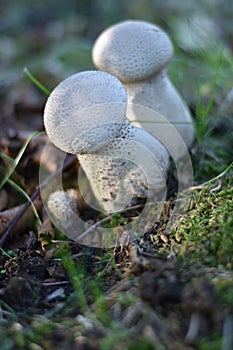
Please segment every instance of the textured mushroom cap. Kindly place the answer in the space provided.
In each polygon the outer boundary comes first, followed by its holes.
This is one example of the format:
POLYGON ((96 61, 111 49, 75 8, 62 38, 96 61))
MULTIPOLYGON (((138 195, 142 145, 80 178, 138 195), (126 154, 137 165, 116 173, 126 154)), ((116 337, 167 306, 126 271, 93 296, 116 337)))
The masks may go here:
POLYGON ((49 97, 46 104, 44 114, 44 122, 46 131, 50 139, 57 147, 66 152, 77 154, 91 153, 103 147, 107 141, 117 136, 125 118, 127 99, 126 90, 118 79, 104 72, 96 71, 85 71, 71 76, 59 84, 53 91, 49 97))
POLYGON ((114 25, 103 31, 97 39, 93 47, 92 57, 95 65, 98 69, 112 74, 123 82, 132 82, 146 79, 160 71, 170 62, 173 54, 173 46, 167 34, 158 27, 150 23, 142 21, 127 20, 114 25))

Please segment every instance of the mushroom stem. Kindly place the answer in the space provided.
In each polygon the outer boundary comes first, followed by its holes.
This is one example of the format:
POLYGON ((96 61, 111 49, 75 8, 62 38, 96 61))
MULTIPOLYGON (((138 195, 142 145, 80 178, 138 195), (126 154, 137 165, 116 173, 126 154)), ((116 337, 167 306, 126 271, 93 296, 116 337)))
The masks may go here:
POLYGON ((113 139, 107 146, 94 154, 78 155, 79 162, 88 178, 95 196, 98 200, 99 207, 109 212, 120 211, 129 204, 133 198, 138 198, 142 197, 155 200, 159 198, 166 191, 166 173, 169 162, 168 152, 161 143, 150 134, 141 128, 136 127, 126 120, 123 124, 120 132, 117 138, 113 139))
MULTIPOLYGON (((137 110, 133 104, 142 105, 156 111, 166 118, 167 122, 172 124, 180 134, 187 147, 190 147, 193 141, 195 135, 195 131, 191 115, 187 106, 180 96, 177 90, 171 82, 168 77, 165 69, 158 74, 153 76, 147 80, 133 83, 125 83, 124 85, 127 91, 128 99, 128 104, 127 113, 128 117, 133 123, 133 124, 143 128, 156 137, 160 126, 156 123, 156 119, 149 121, 147 113, 138 115, 137 110)), ((178 159, 182 156, 183 150, 180 146, 175 137, 167 137, 165 144, 167 148, 173 148, 178 159)))

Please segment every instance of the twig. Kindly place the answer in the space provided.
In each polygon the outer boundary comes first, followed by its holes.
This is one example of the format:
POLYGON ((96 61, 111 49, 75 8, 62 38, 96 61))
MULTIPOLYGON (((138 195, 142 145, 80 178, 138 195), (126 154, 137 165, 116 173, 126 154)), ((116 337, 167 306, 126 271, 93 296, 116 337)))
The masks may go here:
POLYGON ((218 182, 218 186, 211 190, 214 191, 218 190, 218 187, 221 188, 221 182, 221 178, 228 172, 233 168, 233 162, 231 162, 229 166, 222 171, 221 173, 207 181, 199 185, 190 187, 187 189, 183 191, 183 193, 187 193, 192 192, 196 190, 202 190, 206 188, 210 185, 216 182, 217 181, 220 181, 220 182, 218 182))
MULTIPOLYGON (((113 217, 115 213, 113 213, 111 214, 97 222, 90 227, 82 233, 79 237, 79 239, 81 239, 83 238, 92 231, 96 228, 103 224, 104 223, 108 221, 113 217)), ((146 204, 138 204, 124 209, 117 212, 117 214, 119 214, 123 213, 137 209, 141 208, 146 204)), ((155 203, 151 202, 153 203, 149 203, 146 205, 154 205, 155 203)))
POLYGON ((25 212, 31 204, 32 201, 33 203, 38 196, 39 196, 41 188, 45 187, 47 185, 48 181, 54 177, 61 171, 70 165, 76 159, 77 159, 75 155, 71 155, 65 160, 64 164, 60 166, 57 170, 46 179, 37 187, 35 191, 30 198, 30 201, 27 201, 22 208, 22 209, 15 217, 9 225, 3 234, 0 240, 0 247, 2 247, 10 235, 13 229, 19 221, 25 212))

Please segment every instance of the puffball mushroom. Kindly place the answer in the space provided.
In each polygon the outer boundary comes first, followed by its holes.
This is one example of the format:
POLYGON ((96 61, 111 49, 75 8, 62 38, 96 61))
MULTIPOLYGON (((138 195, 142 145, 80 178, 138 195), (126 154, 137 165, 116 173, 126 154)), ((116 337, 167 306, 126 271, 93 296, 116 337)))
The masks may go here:
POLYGON ((131 124, 126 116, 127 100, 126 90, 118 79, 108 73, 97 71, 87 71, 72 75, 57 86, 50 95, 45 106, 44 117, 45 128, 49 138, 55 145, 63 151, 76 154, 85 173, 91 185, 94 194, 102 208, 108 211, 119 210, 135 196, 141 196, 145 197, 150 193, 157 194, 164 190, 168 165, 168 153, 164 146, 148 132, 131 124))
MULTIPOLYGON (((174 125, 183 139, 187 147, 190 147, 193 141, 195 132, 192 119, 189 110, 177 91, 167 76, 167 68, 173 56, 173 46, 168 36, 162 29, 155 25, 145 21, 131 20, 127 20, 113 25, 102 32, 96 40, 94 44, 92 53, 93 61, 97 69, 110 73, 119 79, 124 85, 127 91, 128 97, 128 113, 129 118, 135 125, 140 126, 155 136, 157 135, 159 125, 150 120, 149 124, 147 113, 141 115, 137 109, 137 105, 146 106, 158 112, 174 125), (140 118, 140 122, 136 121, 140 118)), ((183 156, 184 151, 177 140, 171 140, 169 136, 166 142, 169 147, 175 149, 175 158, 177 159, 183 156)))
POLYGON ((79 214, 77 203, 78 201, 78 194, 76 189, 71 188, 65 191, 61 190, 57 190, 49 195, 47 202, 47 207, 49 214, 53 222, 62 232, 65 228, 65 233, 70 239, 77 240, 77 235, 79 220, 78 222, 79 214))
POLYGON ((75 190, 74 189, 70 189, 66 191, 58 190, 54 192, 49 196, 47 204, 49 210, 52 214, 53 215, 55 220, 62 221, 64 225, 65 222, 66 223, 70 224, 71 217, 78 213, 77 206, 77 195, 75 190))

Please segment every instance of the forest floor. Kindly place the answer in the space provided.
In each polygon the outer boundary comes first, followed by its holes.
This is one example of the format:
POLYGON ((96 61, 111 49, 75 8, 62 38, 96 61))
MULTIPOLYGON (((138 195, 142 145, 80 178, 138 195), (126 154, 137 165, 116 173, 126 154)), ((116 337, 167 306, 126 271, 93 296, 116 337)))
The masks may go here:
MULTIPOLYGON (((225 35, 224 51, 219 42, 199 51, 194 48, 177 49, 169 74, 174 83, 185 96, 194 118, 197 136, 190 152, 194 175, 193 185, 176 197, 177 180, 171 167, 168 178, 168 195, 158 219, 153 219, 154 214, 148 216, 148 228, 139 232, 137 237, 126 244, 106 249, 86 246, 70 239, 55 227, 47 214, 39 192, 41 158, 48 140, 43 130, 43 110, 47 96, 34 85, 22 71, 25 54, 22 50, 22 44, 31 59, 25 59, 36 77, 51 90, 61 79, 75 71, 74 62, 78 62, 79 70, 92 69, 90 57, 90 43, 94 35, 86 34, 86 22, 74 33, 74 22, 68 26, 68 40, 56 21, 47 32, 38 24, 39 31, 25 32, 21 39, 8 36, 0 39, 5 50, 1 68, 5 72, 0 87, 1 106, 0 111, 1 128, 0 151, 0 327, 1 349, 71 349, 114 349, 229 350, 233 348, 233 174, 232 151, 233 144, 232 101, 232 86, 233 38, 225 27, 221 29, 225 35), (185 211, 171 220, 172 213, 178 202, 181 207, 185 203, 185 211), (79 36, 79 54, 73 54, 74 34, 79 36), (60 33, 58 38, 51 42, 54 27, 60 33), (199 86, 195 85, 195 75, 200 77, 199 86), (52 45, 48 53, 43 50, 48 44, 52 45), (40 54, 34 65, 32 59, 40 54), (34 204, 34 211, 30 203, 29 196, 34 204), (67 44, 59 46, 60 39, 67 44), (18 74, 17 65, 22 69, 18 74)), ((79 165, 77 159, 67 157, 62 171, 64 188, 75 187, 79 165)), ((81 201, 78 205, 84 219, 94 225, 103 219, 102 215, 94 213, 81 201)), ((122 226, 130 217, 127 211, 108 217, 107 227, 122 226)), ((55 157, 50 159, 49 170, 50 180, 57 176, 59 159, 55 157)), ((130 219, 134 220, 141 213, 135 208, 130 219)))

